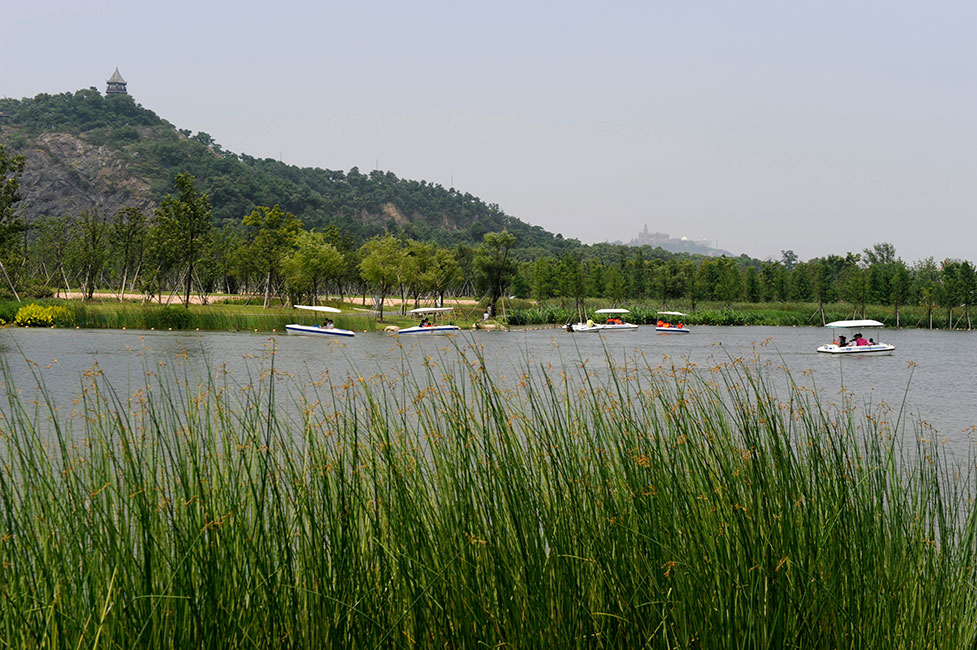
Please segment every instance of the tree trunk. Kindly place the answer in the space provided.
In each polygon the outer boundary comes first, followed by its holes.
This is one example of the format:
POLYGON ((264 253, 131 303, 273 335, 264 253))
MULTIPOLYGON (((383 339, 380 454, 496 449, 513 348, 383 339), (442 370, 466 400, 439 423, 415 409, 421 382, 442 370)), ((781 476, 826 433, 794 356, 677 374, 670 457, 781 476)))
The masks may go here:
POLYGON ((137 266, 131 282, 130 288, 133 289, 136 287, 139 275, 141 271, 141 262, 137 266))
POLYGON ((21 300, 2 263, 0 260, 0 271, 2 271, 3 275, 12 291, 17 301, 20 302, 21 300))
POLYGON ((128 267, 127 265, 124 271, 122 280, 121 285, 121 291, 118 298, 119 301, 122 302, 125 300, 125 295, 126 287, 128 276, 128 267))

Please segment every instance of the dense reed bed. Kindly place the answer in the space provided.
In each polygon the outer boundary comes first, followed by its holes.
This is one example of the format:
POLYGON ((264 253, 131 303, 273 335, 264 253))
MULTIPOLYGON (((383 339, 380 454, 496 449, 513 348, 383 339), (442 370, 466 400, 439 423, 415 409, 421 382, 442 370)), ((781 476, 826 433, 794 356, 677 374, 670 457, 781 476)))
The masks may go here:
POLYGON ((502 382, 474 350, 451 350, 421 363, 405 362, 401 376, 293 378, 277 373, 273 363, 237 379, 218 369, 204 377, 151 367, 145 387, 128 396, 116 393, 96 367, 83 378, 84 391, 75 402, 22 396, 8 381, 0 428, 0 644, 4 647, 352 647, 949 648, 973 647, 975 640, 975 529, 967 464, 948 464, 936 443, 919 438, 904 450, 898 413, 819 403, 817 393, 794 384, 779 371, 736 360, 711 369, 650 367, 637 358, 619 366, 606 359, 552 368, 525 363, 518 377, 502 382))

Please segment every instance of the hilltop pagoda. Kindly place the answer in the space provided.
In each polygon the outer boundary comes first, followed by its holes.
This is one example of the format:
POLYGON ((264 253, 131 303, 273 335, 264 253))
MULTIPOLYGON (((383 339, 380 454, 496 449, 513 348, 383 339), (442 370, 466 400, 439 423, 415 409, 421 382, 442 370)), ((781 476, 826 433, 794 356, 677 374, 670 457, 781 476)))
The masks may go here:
POLYGON ((122 94, 128 94, 126 87, 127 83, 119 72, 118 68, 116 68, 114 73, 107 82, 106 95, 122 94))

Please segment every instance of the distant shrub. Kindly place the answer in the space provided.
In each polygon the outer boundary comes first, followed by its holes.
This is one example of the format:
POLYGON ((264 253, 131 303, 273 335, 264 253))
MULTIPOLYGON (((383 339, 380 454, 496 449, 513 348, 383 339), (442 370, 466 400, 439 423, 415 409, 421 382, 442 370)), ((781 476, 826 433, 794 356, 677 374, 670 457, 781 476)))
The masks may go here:
POLYGON ((66 307, 58 305, 52 306, 43 306, 35 303, 31 303, 22 307, 17 311, 14 322, 18 325, 24 327, 65 327, 74 325, 74 319, 72 314, 66 307))
POLYGON ((36 299, 49 299, 53 297, 55 292, 54 288, 41 283, 37 283, 28 286, 24 291, 25 297, 36 299))

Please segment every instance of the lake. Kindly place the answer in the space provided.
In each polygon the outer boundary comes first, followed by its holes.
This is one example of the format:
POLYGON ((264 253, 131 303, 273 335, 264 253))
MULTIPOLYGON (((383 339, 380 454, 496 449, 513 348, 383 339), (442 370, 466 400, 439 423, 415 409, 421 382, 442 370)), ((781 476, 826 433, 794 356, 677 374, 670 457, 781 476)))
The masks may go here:
POLYGON ((586 360, 588 370, 606 371, 608 356, 618 362, 638 360, 651 365, 692 363, 704 368, 736 358, 758 358, 769 365, 787 367, 798 384, 816 385, 826 402, 838 402, 843 386, 857 406, 887 402, 897 410, 905 397, 908 411, 931 426, 958 459, 970 457, 977 420, 977 332, 926 330, 884 330, 880 339, 897 347, 891 355, 878 357, 817 354, 815 347, 830 340, 832 334, 823 328, 745 327, 696 327, 690 335, 661 335, 648 326, 634 332, 605 335, 567 333, 560 329, 528 329, 464 332, 455 336, 397 337, 382 333, 362 333, 351 339, 327 340, 317 337, 262 333, 168 332, 4 328, 0 332, 0 358, 8 365, 14 385, 25 394, 35 386, 32 368, 60 402, 80 393, 82 373, 96 364, 119 393, 128 394, 146 382, 145 372, 162 364, 201 379, 211 369, 222 367, 244 382, 248 373, 268 367, 271 348, 275 348, 275 367, 304 381, 316 379, 327 371, 333 379, 349 376, 398 375, 404 367, 419 367, 425 358, 457 359, 454 347, 479 350, 494 376, 504 383, 524 371, 527 361, 538 367, 573 370, 586 360))

